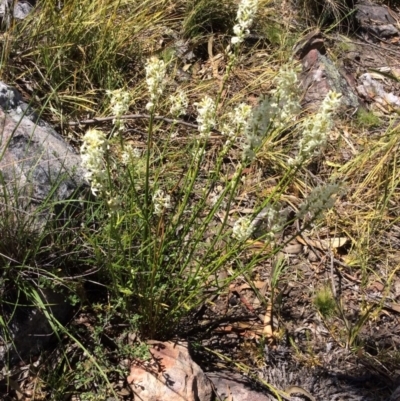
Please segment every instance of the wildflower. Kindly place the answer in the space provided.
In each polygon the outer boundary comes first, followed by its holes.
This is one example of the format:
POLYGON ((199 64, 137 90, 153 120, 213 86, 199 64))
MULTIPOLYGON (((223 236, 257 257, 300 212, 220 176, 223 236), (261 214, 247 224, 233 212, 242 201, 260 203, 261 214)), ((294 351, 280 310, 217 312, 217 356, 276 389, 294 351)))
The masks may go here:
POLYGON ((283 66, 274 80, 276 84, 276 88, 271 91, 273 100, 271 102, 269 106, 270 108, 269 113, 275 128, 284 128, 288 121, 290 119, 295 116, 300 112, 301 108, 299 100, 300 96, 300 88, 297 77, 298 67, 291 64, 283 66))
POLYGON ((162 94, 165 84, 166 67, 164 61, 160 60, 155 57, 153 57, 148 60, 145 68, 146 74, 146 82, 148 86, 150 97, 150 101, 147 103, 146 108, 147 110, 152 111, 156 103, 162 94))
POLYGON ((237 13, 237 18, 236 16, 237 24, 233 28, 235 36, 232 37, 231 42, 233 45, 237 45, 243 42, 245 35, 250 33, 249 29, 253 22, 254 17, 256 13, 258 4, 258 0, 242 0, 239 5, 237 13))
POLYGON ((245 139, 245 143, 243 147, 243 149, 242 158, 244 162, 250 162, 254 159, 256 155, 255 150, 257 148, 261 145, 261 138, 254 135, 247 135, 245 139))
POLYGON ((206 96, 200 102, 195 104, 197 106, 198 118, 197 116, 198 129, 200 133, 200 137, 208 138, 211 130, 215 124, 215 103, 210 97, 206 96))
POLYGON ((245 241, 251 236, 255 229, 255 225, 254 222, 247 217, 242 217, 235 221, 232 231, 232 236, 239 241, 245 241))
POLYGON ((113 123, 119 132, 124 129, 124 124, 121 118, 128 110, 129 106, 130 98, 130 94, 122 89, 111 91, 106 91, 107 95, 109 95, 111 99, 110 100, 111 109, 114 116, 113 123))
POLYGON ((107 148, 107 142, 105 134, 101 131, 94 129, 89 129, 83 137, 83 143, 80 149, 81 153, 82 165, 86 170, 85 178, 90 181, 92 193, 97 196, 98 192, 103 190, 107 177, 105 169, 104 158, 107 148))
POLYGON ((108 207, 109 212, 108 215, 110 217, 114 215, 118 215, 121 210, 122 206, 122 198, 119 196, 112 196, 110 192, 106 190, 106 194, 107 200, 106 202, 108 207))
POLYGON ((236 135, 241 133, 245 130, 250 119, 252 115, 252 107, 244 103, 240 103, 234 110, 233 112, 228 113, 227 118, 227 123, 224 124, 221 130, 222 135, 226 136, 230 140, 235 139, 236 135))
POLYGON ((185 92, 184 92, 180 89, 179 89, 176 95, 171 95, 170 98, 171 103, 170 114, 174 116, 174 117, 178 117, 181 115, 185 114, 186 110, 188 106, 188 98, 185 92))
POLYGON ((223 199, 224 195, 224 190, 222 186, 220 185, 218 185, 212 192, 209 197, 209 200, 212 207, 214 207, 219 201, 221 209, 226 207, 226 203, 223 199))
POLYGON ((340 103, 340 94, 330 91, 324 100, 320 108, 319 112, 308 118, 302 123, 303 132, 299 147, 299 154, 293 162, 293 164, 300 164, 315 155, 319 154, 326 144, 328 134, 333 124, 332 116, 334 111, 335 111, 340 103))
POLYGON ((241 163, 242 162, 239 162, 236 167, 235 171, 231 179, 229 185, 230 183, 231 188, 235 188, 242 176, 243 166, 241 163))
POLYGON ((335 202, 333 196, 339 192, 339 186, 336 184, 329 184, 327 185, 314 188, 311 193, 305 201, 301 204, 297 213, 297 218, 303 218, 310 211, 315 217, 322 211, 333 207, 335 202))
POLYGON ((269 129, 271 125, 271 117, 269 111, 269 98, 263 98, 260 102, 258 106, 254 109, 248 122, 246 126, 244 138, 243 136, 242 141, 242 158, 244 162, 250 162, 254 159, 255 155, 255 150, 261 145, 262 141, 269 129))
POLYGON ((171 208, 171 199, 170 195, 166 194, 165 193, 162 189, 157 189, 154 193, 152 198, 154 206, 154 214, 156 215, 160 215, 163 213, 164 209, 168 209, 171 208))
POLYGON ((133 159, 137 159, 141 157, 142 153, 141 149, 137 148, 134 148, 134 147, 130 145, 126 145, 124 150, 121 155, 121 161, 124 166, 129 165, 132 161, 133 159))

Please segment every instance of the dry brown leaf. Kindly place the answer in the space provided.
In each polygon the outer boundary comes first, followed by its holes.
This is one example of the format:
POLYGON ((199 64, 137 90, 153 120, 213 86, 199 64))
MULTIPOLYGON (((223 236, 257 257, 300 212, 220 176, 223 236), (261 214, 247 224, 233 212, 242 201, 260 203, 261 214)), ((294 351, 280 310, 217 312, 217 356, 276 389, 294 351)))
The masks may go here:
POLYGON ((391 311, 394 311, 400 313, 400 304, 393 303, 391 304, 386 308, 393 310, 391 311))
POLYGON ((265 281, 259 280, 255 280, 257 281, 253 281, 253 283, 254 287, 258 289, 262 289, 266 286, 267 282, 265 281))
POLYGON ((345 245, 349 240, 347 237, 336 237, 328 239, 318 240, 313 240, 303 235, 302 236, 298 236, 296 237, 297 241, 304 245, 311 246, 323 251, 331 249, 336 249, 341 247, 345 245))
POLYGON ((227 326, 218 327, 214 330, 215 332, 220 333, 229 333, 233 331, 233 326, 231 325, 225 325, 227 326))

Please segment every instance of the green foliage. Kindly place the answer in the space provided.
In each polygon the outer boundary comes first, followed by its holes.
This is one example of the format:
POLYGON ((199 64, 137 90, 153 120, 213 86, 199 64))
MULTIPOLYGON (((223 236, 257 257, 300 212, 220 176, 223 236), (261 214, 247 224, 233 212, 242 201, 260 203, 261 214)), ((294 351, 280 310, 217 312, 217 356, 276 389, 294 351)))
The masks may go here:
POLYGON ((325 318, 331 317, 335 314, 336 308, 336 302, 329 287, 324 287, 316 292, 313 302, 314 302, 314 305, 320 314, 325 318))
POLYGON ((356 115, 356 124, 363 128, 374 128, 378 127, 382 125, 382 121, 381 120, 373 111, 369 111, 363 108, 359 108, 356 115))
MULTIPOLYGON (((248 90, 242 98, 248 103, 240 105, 233 78, 238 79, 242 38, 235 32, 237 43, 231 41, 237 6, 235 1, 193 0, 186 2, 107 0, 93 2, 72 0, 56 10, 53 1, 42 1, 41 16, 13 25, 9 45, 29 68, 44 107, 61 120, 65 114, 81 116, 83 111, 98 115, 105 113, 114 120, 112 126, 103 125, 101 137, 104 141, 95 154, 97 163, 88 176, 95 194, 79 217, 79 225, 46 226, 42 235, 32 236, 32 215, 26 221, 13 212, 19 207, 5 198, 0 221, 0 232, 5 239, 0 245, 1 289, 15 290, 43 310, 56 331, 72 341, 84 356, 66 355, 46 385, 59 389, 54 399, 75 387, 83 399, 105 399, 110 393, 109 376, 119 371, 110 361, 111 351, 103 344, 106 330, 114 320, 122 321, 128 333, 139 333, 133 345, 117 340, 114 351, 125 358, 146 360, 150 355, 144 338, 165 339, 179 333, 186 319, 213 294, 223 293, 239 277, 249 278, 258 267, 275 256, 277 261, 271 274, 269 302, 272 310, 281 303, 282 294, 277 292, 279 282, 292 266, 277 254, 283 245, 280 236, 290 226, 290 234, 285 233, 287 242, 312 222, 332 202, 328 186, 302 203, 295 201, 292 215, 282 210, 289 191, 307 194, 307 186, 297 184, 303 167, 320 154, 332 123, 333 106, 324 108, 325 113, 299 119, 297 71, 290 66, 273 83, 265 74, 265 64, 260 67, 258 84, 275 88, 255 107, 249 107, 248 90), (210 34, 221 33, 234 51, 221 52, 224 74, 218 85, 210 86, 206 78, 199 83, 200 95, 190 84, 182 84, 174 74, 180 61, 174 59, 174 47, 162 47, 165 25, 173 27, 181 10, 185 38, 204 40, 210 34), (59 327, 38 295, 38 287, 65 291, 70 301, 97 317, 88 330, 59 327), (180 89, 188 92, 191 103, 184 117, 167 114, 172 101, 165 94, 180 89), (81 275, 87 271, 98 272, 89 280, 102 288, 103 305, 88 299, 81 275), (155 54, 165 62, 166 76, 146 76, 148 56, 155 54), (105 91, 116 87, 130 94, 122 108, 105 91), (134 110, 146 115, 137 126, 131 122, 125 127, 122 115, 134 110), (151 91, 149 82, 161 84, 163 91, 151 91), (273 188, 266 191, 263 184, 273 176, 273 188), (248 171, 263 171, 264 177, 247 176, 248 171), (205 92, 213 106, 206 113, 205 92), (198 130, 186 121, 197 119, 198 130), (206 117, 214 122, 204 129, 206 117), (139 138, 141 147, 131 147, 139 138), (302 158, 296 158, 299 147, 302 158)), ((323 288, 315 294, 314 305, 325 319, 336 313, 336 303, 329 288, 323 288)), ((328 15, 343 16, 343 3, 303 0, 305 7, 315 10, 323 20, 328 15), (321 11, 321 7, 331 7, 330 11, 321 11)), ((272 45, 289 47, 288 33, 276 22, 265 27, 264 33, 272 45)), ((368 317, 367 313, 349 335, 349 344, 368 317)), ((361 116, 362 124, 372 126, 372 117, 361 116)), ((261 359, 266 339, 262 338, 258 351, 261 359)), ((8 323, 0 315, 0 322, 5 329, 8 323)), ((82 152, 96 149, 88 145, 82 152)), ((242 33, 246 36, 246 26, 243 22, 242 33)), ((3 56, 7 58, 7 49, 4 45, 3 56)), ((12 308, 21 302, 14 299, 12 308)))
MULTIPOLYGON (((102 96, 104 90, 123 86, 138 74, 138 68, 141 64, 142 44, 141 36, 152 30, 155 25, 159 24, 162 17, 160 10, 164 4, 163 0, 149 1, 106 0, 96 1, 87 1, 75 0, 64 2, 59 7, 51 0, 47 0, 40 3, 40 18, 34 13, 24 20, 13 26, 8 45, 3 52, 3 73, 8 72, 5 68, 11 53, 16 52, 21 55, 21 63, 30 65, 29 72, 37 83, 34 89, 37 95, 41 97, 41 104, 51 109, 53 113, 57 110, 60 118, 71 113, 77 114, 83 111, 100 112, 102 108, 95 105, 104 103, 102 96)), ((147 33, 149 39, 158 32, 147 33)))
POLYGON ((194 38, 212 33, 221 33, 231 35, 236 12, 236 8, 231 0, 222 2, 218 0, 188 0, 187 5, 186 16, 183 22, 184 35, 190 38, 194 38))
POLYGON ((320 26, 322 26, 332 22, 339 23, 341 22, 352 13, 352 9, 354 4, 354 0, 300 0, 299 4, 305 12, 306 18, 311 22, 316 23, 320 26))
MULTIPOLYGON (((275 22, 272 22, 265 24, 264 32, 268 40, 272 45, 277 46, 280 48, 285 43, 286 37, 288 33, 284 28, 284 27, 279 24, 275 22)), ((293 45, 295 43, 292 43, 292 47, 293 45)))

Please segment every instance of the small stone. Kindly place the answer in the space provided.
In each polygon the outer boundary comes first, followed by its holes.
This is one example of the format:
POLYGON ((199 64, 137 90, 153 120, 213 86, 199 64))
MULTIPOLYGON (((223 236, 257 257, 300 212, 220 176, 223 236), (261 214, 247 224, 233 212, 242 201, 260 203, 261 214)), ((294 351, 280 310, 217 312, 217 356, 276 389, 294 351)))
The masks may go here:
POLYGON ((301 253, 303 249, 303 245, 298 243, 294 243, 296 244, 289 244, 283 248, 283 250, 285 253, 292 254, 297 254, 301 253))
POLYGON ((310 250, 308 254, 308 260, 311 262, 317 262, 319 259, 315 252, 314 252, 310 250))

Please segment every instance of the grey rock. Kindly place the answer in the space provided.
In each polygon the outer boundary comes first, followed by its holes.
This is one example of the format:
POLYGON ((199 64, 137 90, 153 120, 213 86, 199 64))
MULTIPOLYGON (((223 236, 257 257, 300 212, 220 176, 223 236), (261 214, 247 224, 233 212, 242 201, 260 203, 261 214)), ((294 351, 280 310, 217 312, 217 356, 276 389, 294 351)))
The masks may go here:
POLYGON ((12 109, 16 109, 19 105, 23 103, 21 94, 14 88, 11 87, 2 82, 0 82, 0 107, 5 111, 11 110, 12 109))
POLYGON ((0 0, 0 20, 3 26, 8 27, 11 21, 11 9, 14 3, 14 6, 12 16, 16 19, 21 20, 25 19, 31 12, 36 1, 32 0, 31 1, 21 0, 17 1, 9 0, 0 0))
POLYGON ((14 10, 14 18, 19 19, 21 20, 26 18, 30 13, 31 12, 33 7, 32 6, 29 2, 18 1, 15 5, 14 10))
POLYGON ((62 293, 47 289, 39 289, 38 292, 46 309, 46 313, 42 310, 28 306, 19 306, 15 309, 11 306, 8 308, 2 308, 2 315, 5 321, 9 321, 7 331, 0 330, 0 370, 5 366, 9 369, 21 360, 28 363, 31 357, 37 355, 47 347, 51 341, 55 339, 53 328, 46 315, 47 312, 62 325, 67 323, 71 316, 72 308, 62 293))
POLYGON ((396 27, 396 21, 390 12, 388 7, 364 1, 355 5, 355 19, 361 31, 365 32, 367 34, 371 34, 371 39, 376 40, 388 38, 400 34, 396 27))
MULTIPOLYGON (((81 210, 81 199, 90 194, 88 183, 84 179, 85 172, 81 165, 81 158, 50 125, 39 119, 31 107, 22 101, 21 95, 14 89, 0 81, 0 218, 8 222, 3 225, 22 225, 26 237, 41 235, 45 226, 49 223, 63 225, 71 219, 73 213, 81 210)), ((19 358, 24 360, 44 349, 52 338, 53 330, 43 310, 30 306, 18 306, 7 311, 7 303, 0 303, 3 320, 7 322, 9 333, 0 330, 0 365, 14 364, 19 358)), ((63 325, 68 320, 71 309, 64 295, 56 291, 46 290, 36 287, 48 312, 63 325)), ((5 290, 5 285, 0 279, 0 296, 3 300, 6 295, 10 305, 19 304, 29 305, 29 299, 22 303, 12 289, 5 290)), ((0 235, 12 236, 12 226, 10 231, 6 230, 7 234, 2 231, 0 235)))
POLYGON ((355 5, 356 12, 355 17, 358 23, 362 25, 375 24, 386 24, 388 23, 392 24, 396 24, 396 21, 389 12, 387 7, 383 5, 379 5, 371 2, 366 1, 362 1, 355 5))
MULTIPOLYGON (((384 378, 364 370, 364 372, 349 367, 333 365, 332 359, 343 356, 332 352, 328 355, 325 368, 321 367, 317 367, 311 368, 302 364, 294 357, 293 350, 285 346, 279 346, 273 349, 265 348, 265 366, 261 377, 267 382, 275 388, 283 391, 290 388, 296 387, 304 390, 318 401, 387 401, 389 391, 384 386, 382 389, 382 382, 384 378)), ((302 395, 297 396, 295 391, 291 397, 291 401, 303 401, 310 398, 302 395)), ((271 398, 275 400, 278 398, 272 395, 271 398)), ((338 351, 344 353, 345 351, 340 350, 338 351)))
POLYGON ((21 212, 34 217, 33 230, 42 228, 47 222, 55 217, 56 209, 61 209, 66 202, 78 204, 78 198, 87 192, 88 185, 84 178, 85 171, 81 166, 81 158, 63 139, 53 128, 38 119, 37 115, 22 101, 18 92, 0 82, 0 106, 4 105, 6 111, 0 109, 0 173, 2 190, 0 194, 0 208, 8 202, 13 202, 15 208, 21 212))
POLYGON ((370 32, 379 37, 384 39, 389 38, 393 36, 397 36, 399 33, 398 29, 393 25, 380 25, 376 26, 371 26, 370 28, 370 32))

